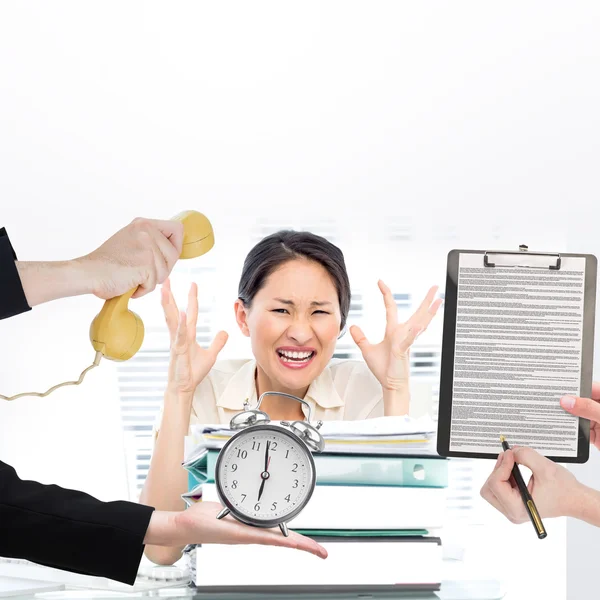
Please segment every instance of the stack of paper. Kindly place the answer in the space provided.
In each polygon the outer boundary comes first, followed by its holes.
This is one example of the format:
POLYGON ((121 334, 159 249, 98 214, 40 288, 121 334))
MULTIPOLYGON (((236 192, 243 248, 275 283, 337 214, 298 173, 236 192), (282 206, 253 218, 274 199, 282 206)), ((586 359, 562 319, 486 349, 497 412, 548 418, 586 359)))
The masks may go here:
MULTIPOLYGON (((319 431, 325 439, 325 451, 331 453, 382 454, 412 454, 437 455, 435 448, 436 427, 430 416, 417 419, 402 417, 384 417, 359 421, 325 421, 319 431)), ((186 455, 188 459, 193 451, 199 452, 204 448, 221 448, 235 432, 220 425, 194 425, 191 429, 191 433, 186 443, 186 455)), ((277 420, 271 423, 278 424, 277 420)))
MULTIPOLYGON (((324 453, 314 453, 317 485, 307 506, 287 526, 313 538, 328 549, 329 557, 325 561, 308 555, 302 557, 290 556, 291 569, 272 573, 254 572, 250 569, 224 570, 220 565, 242 564, 244 548, 229 546, 207 546, 197 549, 196 586, 231 590, 237 586, 287 585, 292 586, 333 585, 367 585, 418 586, 414 589, 438 589, 441 581, 442 553, 439 532, 444 523, 448 477, 448 461, 437 454, 432 444, 435 428, 431 419, 386 418, 349 422, 325 422, 320 430, 326 441, 324 453), (377 570, 361 568, 365 553, 369 555, 369 565, 377 564, 377 570), (307 568, 298 569, 299 561, 307 568)), ((219 450, 235 432, 219 426, 197 426, 188 442, 184 466, 189 474, 189 492, 183 496, 188 504, 202 500, 218 501, 214 476, 219 450)), ((252 563, 259 555, 269 562, 285 559, 281 549, 258 547, 252 550, 252 563)))

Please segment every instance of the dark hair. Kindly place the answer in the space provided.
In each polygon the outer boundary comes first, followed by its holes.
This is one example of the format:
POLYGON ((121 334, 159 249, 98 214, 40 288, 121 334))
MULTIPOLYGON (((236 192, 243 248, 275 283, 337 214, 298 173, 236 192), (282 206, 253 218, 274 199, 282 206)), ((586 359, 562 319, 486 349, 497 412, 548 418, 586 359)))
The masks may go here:
POLYGON ((306 231, 282 230, 264 238, 252 248, 245 259, 238 289, 238 296, 245 306, 249 307, 258 291, 262 288, 270 274, 285 263, 295 259, 304 258, 318 263, 325 268, 334 282, 337 292, 340 306, 341 318, 340 330, 344 329, 350 306, 351 294, 349 280, 342 251, 336 246, 323 237, 306 231))

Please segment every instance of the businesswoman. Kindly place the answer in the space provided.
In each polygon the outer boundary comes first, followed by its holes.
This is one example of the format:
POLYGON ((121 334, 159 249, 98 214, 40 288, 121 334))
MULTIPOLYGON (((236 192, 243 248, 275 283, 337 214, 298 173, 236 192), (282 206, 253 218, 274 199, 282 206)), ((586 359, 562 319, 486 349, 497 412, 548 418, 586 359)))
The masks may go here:
MULTIPOLYGON (((250 360, 215 362, 227 339, 227 334, 221 331, 207 350, 196 343, 197 289, 193 283, 189 295, 187 312, 179 313, 167 280, 162 290, 162 303, 171 338, 171 359, 162 415, 156 434, 155 446, 141 501, 165 510, 177 510, 182 508, 181 494, 187 490, 186 473, 181 467, 184 443, 190 424, 227 423, 243 409, 245 399, 252 408, 264 391, 275 391, 289 393, 304 399, 311 408, 313 420, 351 420, 407 414, 409 407, 409 349, 418 334, 425 330, 440 306, 442 300, 435 300, 436 288, 432 288, 414 315, 405 323, 398 323, 397 307, 391 291, 383 282, 379 282, 386 312, 385 338, 378 344, 369 343, 361 329, 353 325, 350 332, 365 361, 332 360, 337 340, 345 328, 350 305, 350 286, 342 251, 324 238, 308 232, 280 231, 261 240, 246 256, 234 308, 237 323, 242 333, 250 338, 254 358, 250 360)), ((267 395, 260 407, 274 420, 303 420, 307 415, 302 404, 285 397, 267 395)), ((180 558, 180 549, 148 546, 145 554, 156 563, 169 564, 180 558)))

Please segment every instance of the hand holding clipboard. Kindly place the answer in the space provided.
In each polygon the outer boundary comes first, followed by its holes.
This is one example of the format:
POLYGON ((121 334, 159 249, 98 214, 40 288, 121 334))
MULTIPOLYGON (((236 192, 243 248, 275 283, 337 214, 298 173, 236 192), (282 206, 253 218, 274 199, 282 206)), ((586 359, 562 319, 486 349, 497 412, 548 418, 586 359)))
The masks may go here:
POLYGON ((567 462, 586 462, 589 455, 589 421, 575 418, 560 407, 559 401, 564 395, 585 396, 591 393, 596 292, 597 259, 591 255, 529 252, 524 246, 518 251, 452 250, 448 256, 442 353, 438 431, 438 453, 443 456, 497 458, 500 435, 505 435, 514 444, 531 447, 552 460, 567 462))
POLYGON ((590 443, 600 450, 600 382, 593 382, 592 387, 591 398, 586 398, 567 396, 563 397, 560 402, 562 408, 571 414, 581 418, 590 420, 590 443))
MULTIPOLYGON (((593 337, 595 314, 597 259, 591 255, 530 253, 522 246, 518 252, 499 252, 454 250, 449 253, 448 261, 438 434, 438 452, 443 456, 490 458, 497 456, 499 435, 506 434, 518 447, 501 453, 493 471, 481 490, 481 495, 515 524, 532 520, 539 537, 545 537, 542 517, 569 516, 589 519, 590 505, 597 506, 597 524, 600 524, 600 495, 579 483, 569 471, 553 461, 585 462, 589 455, 590 425, 586 418, 594 418, 592 429, 593 441, 600 445, 600 405, 584 399, 576 399, 572 408, 558 402, 566 395, 576 397, 592 392, 593 337), (526 488, 515 461, 529 468, 533 474, 526 488)), ((600 386, 596 386, 594 396, 600 398, 600 386)))

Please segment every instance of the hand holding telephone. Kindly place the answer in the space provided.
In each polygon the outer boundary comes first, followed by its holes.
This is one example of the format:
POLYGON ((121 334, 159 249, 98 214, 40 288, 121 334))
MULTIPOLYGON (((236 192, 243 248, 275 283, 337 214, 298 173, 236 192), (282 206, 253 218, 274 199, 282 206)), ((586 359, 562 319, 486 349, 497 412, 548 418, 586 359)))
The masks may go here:
MULTIPOLYGON (((138 288, 134 288, 120 296, 106 300, 101 310, 91 323, 89 336, 93 347, 96 352, 94 363, 85 369, 81 374, 78 381, 65 382, 52 387, 44 393, 31 392, 18 394, 10 397, 0 395, 0 399, 11 400, 24 396, 46 396, 59 387, 80 384, 88 371, 98 365, 102 357, 115 361, 124 361, 133 357, 141 347, 144 337, 144 327, 141 317, 128 308, 128 302, 138 288)), ((182 249, 179 259, 189 259, 203 255, 214 246, 214 234, 211 224, 206 216, 196 211, 189 210, 180 213, 172 219, 183 223, 184 233, 182 249)))

